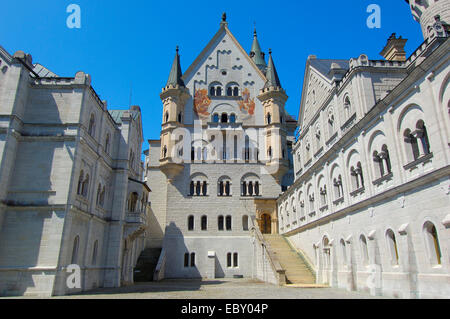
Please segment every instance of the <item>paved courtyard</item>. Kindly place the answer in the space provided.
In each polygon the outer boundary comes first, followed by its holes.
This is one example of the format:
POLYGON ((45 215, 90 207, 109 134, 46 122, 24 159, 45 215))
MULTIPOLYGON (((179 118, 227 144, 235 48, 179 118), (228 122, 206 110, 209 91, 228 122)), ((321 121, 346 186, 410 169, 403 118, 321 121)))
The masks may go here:
POLYGON ((359 292, 349 292, 345 290, 333 288, 309 288, 281 287, 246 279, 223 279, 210 281, 204 280, 165 280, 161 282, 141 283, 131 286, 119 288, 102 288, 84 293, 80 295, 64 296, 59 298, 69 299, 73 298, 102 299, 108 298, 117 299, 362 299, 381 298, 371 296, 367 293, 359 292))

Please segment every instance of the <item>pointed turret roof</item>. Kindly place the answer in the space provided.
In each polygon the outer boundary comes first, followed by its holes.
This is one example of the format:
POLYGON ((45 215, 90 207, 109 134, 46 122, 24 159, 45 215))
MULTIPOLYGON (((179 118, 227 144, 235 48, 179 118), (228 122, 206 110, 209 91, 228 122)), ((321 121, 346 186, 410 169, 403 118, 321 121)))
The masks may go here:
POLYGON ((170 85, 176 86, 185 87, 184 81, 182 79, 182 73, 180 61, 179 51, 179 47, 177 45, 176 50, 176 55, 174 59, 169 77, 166 87, 170 85))
POLYGON ((281 88, 281 84, 275 67, 272 56, 272 52, 270 48, 269 51, 269 61, 268 63, 266 75, 267 81, 264 87, 265 88, 273 87, 277 87, 281 88))
POLYGON ((250 52, 250 56, 260 70, 264 71, 265 67, 267 66, 264 58, 264 54, 262 51, 257 38, 257 33, 255 28, 254 33, 254 39, 252 45, 251 51, 250 52))

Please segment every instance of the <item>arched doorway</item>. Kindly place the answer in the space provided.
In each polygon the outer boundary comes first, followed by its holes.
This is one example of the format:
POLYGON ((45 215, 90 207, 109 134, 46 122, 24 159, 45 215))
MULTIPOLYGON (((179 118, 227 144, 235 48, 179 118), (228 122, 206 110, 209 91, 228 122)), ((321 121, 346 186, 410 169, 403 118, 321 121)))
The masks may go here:
POLYGON ((271 227, 272 219, 271 221, 271 216, 268 214, 262 214, 261 217, 260 225, 260 229, 262 234, 271 234, 272 232, 271 227))

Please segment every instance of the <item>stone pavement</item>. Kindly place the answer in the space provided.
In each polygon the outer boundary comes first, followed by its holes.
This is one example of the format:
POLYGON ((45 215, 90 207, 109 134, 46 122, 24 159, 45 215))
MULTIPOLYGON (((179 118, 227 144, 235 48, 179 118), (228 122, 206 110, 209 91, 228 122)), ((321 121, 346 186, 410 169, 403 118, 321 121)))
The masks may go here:
POLYGON ((68 299, 76 298, 89 299, 124 299, 360 299, 383 298, 381 297, 372 297, 368 293, 358 292, 349 292, 343 289, 329 288, 308 288, 280 287, 252 280, 244 279, 219 279, 217 280, 165 280, 161 282, 139 283, 132 286, 117 288, 102 288, 84 293, 80 295, 76 295, 60 297, 54 297, 68 299))

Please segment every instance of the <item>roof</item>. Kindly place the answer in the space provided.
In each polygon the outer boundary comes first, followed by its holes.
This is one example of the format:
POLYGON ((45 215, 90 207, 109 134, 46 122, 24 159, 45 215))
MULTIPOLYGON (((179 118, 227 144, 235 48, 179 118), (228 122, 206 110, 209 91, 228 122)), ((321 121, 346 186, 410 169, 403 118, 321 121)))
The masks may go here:
POLYGON ((128 110, 108 110, 108 111, 113 119, 117 124, 121 124, 122 122, 121 118, 122 118, 124 113, 127 112, 131 113, 133 119, 135 120, 138 118, 139 114, 139 112, 138 111, 128 110))
POLYGON ((34 66, 33 71, 40 77, 59 77, 55 73, 46 68, 40 64, 39 63, 35 63, 34 66))
POLYGON ((268 63, 266 75, 267 81, 264 87, 264 88, 273 87, 280 87, 281 89, 281 84, 275 67, 272 56, 271 51, 269 51, 269 55, 270 55, 269 59, 269 63, 268 63))
POLYGON ((169 77, 166 87, 170 85, 176 86, 185 87, 184 81, 182 79, 182 73, 179 53, 179 49, 177 45, 176 52, 176 54, 174 59, 169 77))
POLYGON ((250 56, 256 65, 257 65, 263 72, 266 67, 267 66, 264 58, 264 55, 259 44, 257 37, 256 29, 255 28, 254 35, 254 39, 252 45, 251 51, 250 52, 250 56))
POLYGON ((342 69, 348 70, 349 68, 349 61, 347 60, 325 59, 319 59, 313 58, 315 59, 310 59, 308 60, 311 66, 317 70, 319 72, 330 80, 332 80, 332 75, 331 77, 330 72, 332 65, 333 64, 337 64, 342 69))

